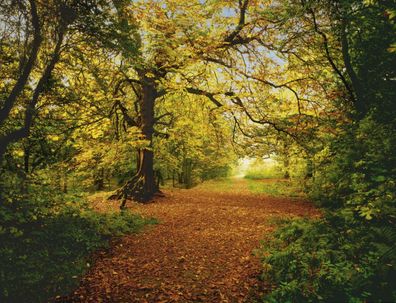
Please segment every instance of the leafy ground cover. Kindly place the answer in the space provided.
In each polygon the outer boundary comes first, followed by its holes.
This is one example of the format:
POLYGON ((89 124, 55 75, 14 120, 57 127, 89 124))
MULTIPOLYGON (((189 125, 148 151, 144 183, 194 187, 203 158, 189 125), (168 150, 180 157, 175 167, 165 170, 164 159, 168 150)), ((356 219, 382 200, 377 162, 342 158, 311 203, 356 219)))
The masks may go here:
POLYGON ((317 220, 309 220, 305 219, 290 221, 281 228, 277 230, 270 240, 263 241, 262 246, 259 251, 262 255, 262 264, 263 272, 261 276, 262 280, 273 284, 271 291, 263 296, 263 302, 357 302, 394 302, 395 296, 394 282, 396 278, 394 268, 394 236, 392 227, 386 228, 378 226, 348 222, 343 215, 333 213, 329 213, 317 220))
MULTIPOLYGON (((155 203, 145 205, 129 203, 129 209, 146 217, 158 218, 159 224, 143 233, 123 237, 108 250, 99 253, 95 263, 87 275, 82 280, 80 286, 70 297, 61 299, 71 302, 250 302, 266 291, 265 285, 257 279, 261 271, 260 259, 252 254, 253 250, 258 247, 261 239, 272 233, 279 221, 286 218, 291 219, 299 217, 315 217, 320 213, 310 204, 302 200, 277 197, 254 193, 249 188, 247 180, 240 179, 210 181, 189 190, 179 189, 165 189, 166 197, 156 199, 155 203)), ((95 201, 96 209, 103 211, 116 206, 99 199, 95 201)))
POLYGON ((89 269, 91 262, 91 255, 94 251, 108 247, 110 238, 137 232, 148 223, 155 223, 150 219, 146 219, 129 211, 121 213, 110 212, 100 213, 92 210, 84 199, 76 197, 62 197, 45 191, 41 194, 29 195, 30 200, 25 201, 22 195, 18 200, 12 199, 4 201, 0 209, 0 302, 45 302, 51 297, 55 297, 67 294, 78 285, 79 278, 89 269), (13 215, 17 210, 18 216, 13 215))

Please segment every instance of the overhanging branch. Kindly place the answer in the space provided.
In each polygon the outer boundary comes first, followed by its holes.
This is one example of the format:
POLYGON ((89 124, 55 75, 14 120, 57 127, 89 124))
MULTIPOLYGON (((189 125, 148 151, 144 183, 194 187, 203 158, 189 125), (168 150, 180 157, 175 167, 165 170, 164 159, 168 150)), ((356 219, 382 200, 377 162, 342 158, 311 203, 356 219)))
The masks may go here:
POLYGON ((216 99, 215 96, 219 94, 213 93, 212 93, 199 89, 191 87, 187 87, 186 90, 188 92, 192 94, 204 96, 208 98, 211 101, 218 107, 222 107, 224 105, 216 99))

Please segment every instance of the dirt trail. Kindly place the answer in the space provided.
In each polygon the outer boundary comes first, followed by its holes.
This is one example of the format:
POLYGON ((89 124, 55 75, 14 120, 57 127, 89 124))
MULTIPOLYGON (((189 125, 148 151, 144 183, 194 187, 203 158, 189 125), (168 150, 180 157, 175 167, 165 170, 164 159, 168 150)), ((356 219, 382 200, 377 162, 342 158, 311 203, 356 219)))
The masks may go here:
POLYGON ((257 278, 260 272, 260 265, 258 259, 252 255, 252 251, 259 246, 260 240, 268 236, 274 227, 272 218, 295 216, 315 216, 317 212, 310 203, 286 198, 276 198, 251 193, 248 189, 246 180, 235 179, 226 183, 214 183, 188 190, 165 190, 166 197, 147 205, 132 204, 130 208, 146 216, 158 218, 159 223, 139 234, 123 237, 106 252, 100 253, 90 272, 84 277, 79 288, 74 293, 72 302, 251 302, 260 291, 257 278))

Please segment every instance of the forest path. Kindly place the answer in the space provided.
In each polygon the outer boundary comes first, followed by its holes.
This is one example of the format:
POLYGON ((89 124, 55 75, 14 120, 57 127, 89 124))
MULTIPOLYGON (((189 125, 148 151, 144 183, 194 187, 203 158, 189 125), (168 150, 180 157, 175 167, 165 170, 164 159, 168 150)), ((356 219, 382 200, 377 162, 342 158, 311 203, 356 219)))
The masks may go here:
MULTIPOLYGON (((239 179, 231 179, 223 181, 209 182, 189 190, 177 189, 164 190, 166 197, 157 199, 154 203, 143 205, 129 203, 130 209, 143 215, 157 218, 159 223, 138 234, 126 236, 115 242, 108 251, 99 253, 91 270, 83 279, 80 286, 73 295, 73 302, 230 302, 252 302, 260 290, 257 278, 260 272, 260 264, 258 258, 253 256, 252 251, 259 246, 260 240, 269 236, 276 226, 274 219, 297 216, 314 216, 319 213, 312 205, 302 200, 256 194, 250 191, 247 180, 239 179)), ((105 207, 103 203, 98 203, 97 207, 105 207)))

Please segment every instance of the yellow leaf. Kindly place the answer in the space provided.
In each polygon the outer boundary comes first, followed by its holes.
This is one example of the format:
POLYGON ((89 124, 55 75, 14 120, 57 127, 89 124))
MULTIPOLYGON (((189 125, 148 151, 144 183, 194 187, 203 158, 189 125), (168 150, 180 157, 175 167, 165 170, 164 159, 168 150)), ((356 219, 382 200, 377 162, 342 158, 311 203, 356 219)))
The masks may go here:
POLYGON ((18 150, 16 150, 13 152, 14 156, 19 157, 23 157, 24 155, 24 151, 20 149, 18 150))

